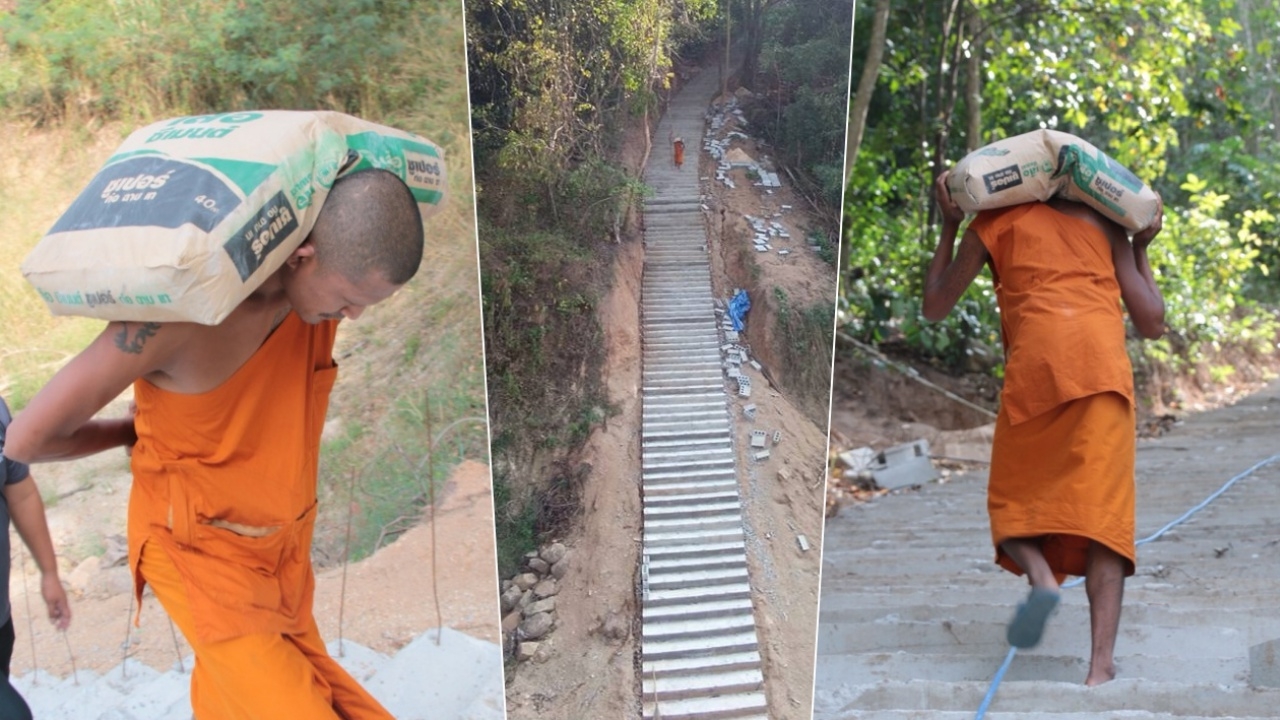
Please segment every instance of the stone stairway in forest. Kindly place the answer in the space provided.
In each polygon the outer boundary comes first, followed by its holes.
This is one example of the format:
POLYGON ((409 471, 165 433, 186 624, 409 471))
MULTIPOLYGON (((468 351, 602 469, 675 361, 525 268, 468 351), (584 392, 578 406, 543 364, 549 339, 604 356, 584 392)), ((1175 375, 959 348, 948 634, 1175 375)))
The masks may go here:
POLYGON ((745 553, 742 514, 720 346, 725 342, 714 305, 698 169, 706 109, 717 88, 716 72, 704 70, 678 93, 654 133, 655 145, 643 178, 653 191, 644 208, 645 256, 642 290, 643 388, 642 433, 643 539, 642 594, 643 714, 645 718, 766 718, 766 703, 745 553), (682 137, 686 150, 684 167, 675 167, 670 137, 682 137))
MULTIPOLYGON (((447 628, 437 637, 436 631, 427 631, 390 657, 350 641, 328 643, 329 653, 399 720, 502 720, 504 716, 504 690, 500 647, 447 628)), ((192 717, 189 688, 193 658, 189 656, 166 672, 159 672, 139 662, 127 661, 101 675, 83 669, 63 679, 38 670, 11 681, 28 703, 36 720, 180 720, 192 717)))
MULTIPOLYGON (((1017 653, 985 716, 991 720, 1270 718, 1280 716, 1280 653, 1259 653, 1251 664, 1250 649, 1280 637, 1280 461, 1243 478, 1211 504, 1154 542, 1139 546, 1136 575, 1127 581, 1116 653, 1118 679, 1093 689, 1084 686, 1090 647, 1088 607, 1084 587, 1066 589, 1038 647, 1017 653)), ((1006 654, 1005 627, 1026 591, 1026 583, 994 566, 985 503, 985 472, 886 496, 868 505, 849 507, 827 521, 824 548, 814 718, 825 720, 945 720, 973 718, 1006 654)), ((1280 383, 1231 406, 1191 417, 1161 438, 1138 441, 1137 537, 1145 538, 1198 504, 1231 478, 1280 451, 1280 383)))

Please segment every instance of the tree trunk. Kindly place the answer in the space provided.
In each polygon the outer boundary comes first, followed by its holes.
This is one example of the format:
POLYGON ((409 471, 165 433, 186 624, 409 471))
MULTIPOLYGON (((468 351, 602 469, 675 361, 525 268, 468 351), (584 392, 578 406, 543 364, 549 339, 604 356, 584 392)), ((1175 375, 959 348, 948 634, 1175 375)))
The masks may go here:
POLYGON ((886 39, 887 25, 890 9, 890 0, 876 0, 871 32, 871 38, 859 83, 849 110, 844 172, 847 181, 855 163, 865 129, 866 119, 882 62, 886 39))
POLYGON ((982 145, 982 112, 981 79, 983 46, 984 38, 981 31, 977 8, 971 10, 967 20, 967 26, 969 38, 969 52, 966 64, 966 151, 972 152, 982 145))
POLYGON ((740 78, 740 85, 754 90, 754 79, 758 68, 759 56, 762 47, 763 33, 763 17, 767 4, 767 0, 747 0, 745 5, 746 23, 746 36, 745 51, 740 78))

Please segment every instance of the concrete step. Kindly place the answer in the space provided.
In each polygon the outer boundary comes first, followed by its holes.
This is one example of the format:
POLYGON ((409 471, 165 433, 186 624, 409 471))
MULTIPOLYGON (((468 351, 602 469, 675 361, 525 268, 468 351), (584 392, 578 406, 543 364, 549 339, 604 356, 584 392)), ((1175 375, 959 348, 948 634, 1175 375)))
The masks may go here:
MULTIPOLYGON (((948 682, 990 682, 1008 647, 996 647, 985 655, 972 648, 963 648, 973 654, 961 654, 954 652, 922 652, 914 649, 856 654, 842 653, 837 662, 826 662, 826 654, 820 645, 816 664, 817 682, 820 686, 833 686, 850 677, 859 678, 861 682, 892 681, 915 677, 927 672, 929 679, 948 682)), ((1151 681, 1176 682, 1188 677, 1197 677, 1201 682, 1225 685, 1247 685, 1250 671, 1247 650, 1235 657, 1190 658, 1166 655, 1129 654, 1121 644, 1116 654, 1117 672, 1124 677, 1140 677, 1151 681)), ((1088 647, 1085 641, 1083 649, 1063 654, 1047 653, 1040 648, 1020 651, 1001 683, 1048 681, 1066 683, 1082 683, 1088 672, 1088 647)))
POLYGON ((642 481, 645 485, 652 484, 659 484, 666 481, 677 482, 683 482, 693 480, 716 480, 734 477, 732 468, 720 467, 709 467, 697 469, 676 470, 651 469, 642 471, 642 481))
MULTIPOLYGON (((350 641, 329 643, 328 653, 396 717, 405 720, 425 720, 429 717, 465 717, 475 720, 501 720, 504 707, 501 648, 446 628, 437 641, 436 631, 427 631, 390 658, 350 641)), ((11 681, 31 707, 34 717, 44 720, 165 720, 191 717, 190 686, 193 657, 183 659, 184 671, 175 668, 161 673, 133 659, 102 674, 81 670, 71 677, 57 678, 39 671, 11 681)))
POLYGON ((642 682, 644 697, 661 702, 709 695, 715 693, 760 691, 764 685, 761 670, 757 668, 722 670, 670 677, 646 677, 642 682))
POLYGON ((647 502, 655 498, 665 502, 672 501, 681 496, 696 497, 709 492, 730 492, 737 493, 737 479, 734 477, 715 480, 696 480, 654 483, 642 486, 643 494, 647 502))
MULTIPOLYGON (((1006 625, 1013 615, 1011 610, 1006 616, 993 617, 987 622, 941 621, 848 625, 834 623, 818 628, 818 645, 822 654, 864 653, 893 649, 909 650, 929 654, 953 651, 968 653, 979 651, 1001 657, 1008 647, 1005 638, 1006 625)), ((1247 655, 1248 640, 1244 633, 1233 627, 1168 627, 1122 624, 1117 643, 1117 651, 1157 656, 1178 656, 1185 647, 1195 647, 1197 656, 1203 658, 1223 658, 1247 655)), ((1042 642, 1035 650, 1047 654, 1088 654, 1089 641, 1088 632, 1081 632, 1087 625, 1055 623, 1051 616, 1042 642)))
POLYGON ((681 495, 662 494, 647 496, 644 503, 648 507, 659 508, 669 505, 678 505, 688 502, 708 502, 727 501, 731 499, 737 500, 739 496, 735 485, 731 489, 711 491, 686 493, 681 495))
POLYGON ((763 691, 720 694, 709 697, 686 698, 677 700, 658 700, 646 699, 643 703, 643 717, 647 720, 659 717, 663 720, 767 720, 767 704, 763 691))
MULTIPOLYGON (((822 624, 866 624, 887 625, 896 623, 961 622, 984 622, 1009 616, 1023 595, 1011 593, 990 593, 982 601, 965 604, 946 604, 906 604, 899 602, 902 596, 880 596, 867 604, 851 596, 823 603, 820 620, 822 624)), ((1216 627, 1222 623, 1217 613, 1207 613, 1208 609, 1221 608, 1217 603, 1197 603, 1198 607, 1184 607, 1179 604, 1160 604, 1147 600, 1122 606, 1121 626, 1136 625, 1174 627, 1216 627)), ((1231 608, 1231 626, 1239 630, 1247 637, 1271 638, 1280 637, 1280 615, 1263 602, 1250 607, 1231 608)), ((1089 622, 1089 610, 1085 598, 1077 592, 1066 595, 1052 617, 1054 626, 1083 627, 1089 622)))
POLYGON ((706 600, 698 603, 683 605, 651 606, 644 609, 643 618, 659 620, 671 617, 693 618, 700 617, 714 617, 727 612, 752 612, 751 598, 743 597, 739 598, 706 600))
MULTIPOLYGON (((1225 720, 1223 715, 1192 715, 1150 712, 1139 710, 1108 711, 1104 714, 1075 712, 1009 712, 989 711, 983 716, 988 720, 1098 720, 1103 717, 1107 720, 1225 720)), ((975 714, 971 711, 905 710, 851 710, 849 714, 833 715, 825 714, 815 714, 815 720, 834 720, 839 717, 860 720, 973 720, 975 714)), ((1262 717, 1231 716, 1230 720, 1263 720, 1262 717)))
MULTIPOLYGON (((1002 684, 991 707, 993 711, 1012 713, 1044 712, 1047 707, 1081 713, 1093 713, 1093 717, 1110 717, 1116 711, 1135 711, 1172 714, 1176 717, 1194 716, 1223 717, 1271 717, 1280 703, 1280 690, 1235 689, 1215 684, 1179 682, 1154 682, 1143 679, 1117 679, 1092 689, 1078 682, 1070 683, 1035 681, 1002 684)), ((950 682, 930 680, 897 680, 870 685, 847 685, 834 692, 821 687, 815 694, 815 718, 855 718, 866 709, 890 709, 973 712, 980 704, 989 687, 989 682, 950 682)))
POLYGON ((705 529, 689 529, 658 531, 646 531, 644 539, 644 551, 649 553, 653 549, 664 547, 675 547, 691 544, 715 542, 742 542, 743 533, 739 522, 738 527, 725 526, 705 529))
POLYGON ((695 502, 686 498, 684 503, 678 504, 646 504, 644 511, 644 520, 667 518, 686 518, 693 519, 716 515, 726 512, 736 512, 741 506, 738 497, 730 497, 722 500, 695 502))

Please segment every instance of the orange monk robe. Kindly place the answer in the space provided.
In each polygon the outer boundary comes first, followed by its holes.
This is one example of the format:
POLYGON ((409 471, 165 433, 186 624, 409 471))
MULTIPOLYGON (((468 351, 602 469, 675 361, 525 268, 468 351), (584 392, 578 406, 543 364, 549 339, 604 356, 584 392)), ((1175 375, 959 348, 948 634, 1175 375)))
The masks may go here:
MULTIPOLYGON (((132 454, 133 483, 128 514, 129 555, 138 597, 147 581, 197 653, 191 693, 197 718, 278 718, 270 708, 288 706, 289 698, 259 696, 254 687, 304 690, 333 703, 343 718, 390 718, 389 714, 325 653, 311 614, 314 582, 309 555, 316 510, 316 484, 320 435, 337 369, 331 357, 337 322, 309 326, 291 312, 254 355, 217 389, 192 396, 165 391, 141 379, 135 383, 137 443, 132 454), (296 682, 300 666, 309 667, 311 682, 296 682), (273 662, 284 653, 306 663, 273 662)), ((299 698, 295 707, 314 705, 314 697, 299 698)))
POLYGON ((676 139, 673 144, 674 146, 674 163, 678 168, 682 166, 684 159, 684 153, 685 147, 683 139, 676 139))
POLYGON ((995 432, 988 495, 993 540, 1001 566, 1021 575, 1021 569, 999 548, 1004 539, 1045 536, 1043 550, 1052 570, 1060 576, 1084 574, 1088 540, 1100 542, 1128 560, 1126 574, 1133 574, 1135 558, 1134 417, 1132 372, 1125 347, 1125 329, 1109 239, 1089 222, 1060 213, 1045 203, 1031 203, 979 214, 970 225, 992 256, 1006 354, 1005 381, 995 432))

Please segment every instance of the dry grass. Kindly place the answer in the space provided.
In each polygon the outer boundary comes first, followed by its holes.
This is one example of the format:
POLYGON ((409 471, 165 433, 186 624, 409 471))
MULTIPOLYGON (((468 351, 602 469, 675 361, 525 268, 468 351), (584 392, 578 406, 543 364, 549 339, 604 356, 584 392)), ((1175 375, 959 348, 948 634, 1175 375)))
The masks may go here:
POLYGON ((0 351, 0 395, 6 396, 14 407, 22 407, 40 386, 102 329, 103 322, 84 318, 54 317, 18 270, 23 259, 73 200, 125 134, 120 125, 46 129, 37 130, 12 122, 0 122, 0 137, 20 138, 19 151, 7 153, 4 164, 0 164, 0 318, 5 328, 5 345, 0 351))
MULTIPOLYGON (((317 549, 330 559, 340 555, 350 473, 391 456, 408 456, 399 466, 368 471, 357 494, 356 532, 368 547, 386 524, 406 515, 415 520, 427 482, 422 469, 429 442, 419 411, 425 397, 431 398, 433 435, 461 418, 485 418, 486 411, 462 3, 450 3, 406 20, 409 52, 390 73, 395 107, 369 107, 363 117, 419 133, 445 149, 450 177, 448 205, 427 223, 427 246, 419 273, 399 294, 354 322, 344 323, 335 353, 342 367, 328 416, 340 425, 338 441, 324 444, 320 492, 324 505, 317 533, 317 549)), ((0 352, 0 391, 19 409, 60 367, 101 331, 101 320, 53 317, 19 272, 20 263, 135 124, 83 125, 37 129, 0 118, 0 136, 19 139, 21 151, 9 153, 0 168, 0 313, 6 341, 0 352)), ((434 473, 438 482, 462 456, 488 462, 487 423, 462 421, 437 449, 434 473)))
POLYGON ((395 69, 396 82, 423 89, 413 104, 373 119, 424 135, 446 150, 450 197, 445 207, 427 222, 427 241, 423 262, 416 277, 389 301, 373 308, 356 322, 344 323, 336 353, 343 368, 333 395, 329 417, 342 417, 341 439, 327 443, 321 471, 321 498, 330 497, 319 519, 315 546, 321 559, 340 557, 350 471, 364 469, 355 501, 363 518, 356 524, 357 556, 369 551, 386 525, 411 514, 420 506, 428 441, 419 413, 426 397, 432 406, 432 435, 438 435, 448 423, 462 421, 436 449, 435 483, 442 480, 451 464, 465 456, 488 463, 488 423, 463 420, 486 417, 483 347, 463 26, 460 3, 447 14, 415 17, 413 32, 422 42, 411 43, 422 52, 395 69), (378 461, 388 455, 397 456, 395 462, 378 461))

